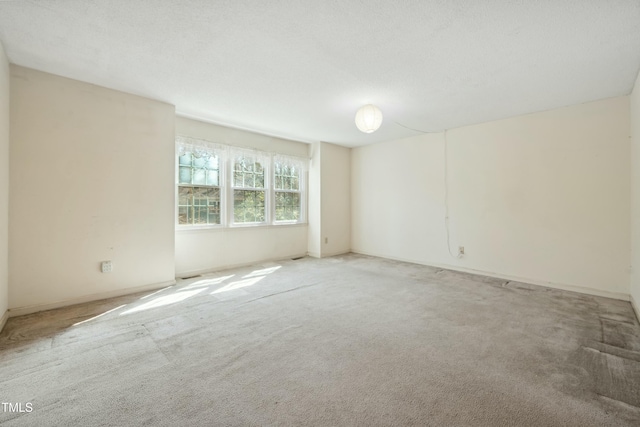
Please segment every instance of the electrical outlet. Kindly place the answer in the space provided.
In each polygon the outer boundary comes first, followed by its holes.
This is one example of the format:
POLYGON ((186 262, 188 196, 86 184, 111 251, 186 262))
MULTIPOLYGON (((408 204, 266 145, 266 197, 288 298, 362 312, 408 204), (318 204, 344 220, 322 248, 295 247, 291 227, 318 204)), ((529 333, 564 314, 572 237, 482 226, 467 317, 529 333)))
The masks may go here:
POLYGON ((101 269, 102 273, 108 273, 112 272, 112 263, 109 259, 108 261, 103 261, 101 264, 101 269))
POLYGON ((464 246, 459 246, 458 253, 459 251, 459 255, 463 255, 465 254, 465 250, 464 246))
POLYGON ((323 240, 325 240, 324 243, 327 244, 328 244, 328 237, 324 237, 326 238, 323 240))

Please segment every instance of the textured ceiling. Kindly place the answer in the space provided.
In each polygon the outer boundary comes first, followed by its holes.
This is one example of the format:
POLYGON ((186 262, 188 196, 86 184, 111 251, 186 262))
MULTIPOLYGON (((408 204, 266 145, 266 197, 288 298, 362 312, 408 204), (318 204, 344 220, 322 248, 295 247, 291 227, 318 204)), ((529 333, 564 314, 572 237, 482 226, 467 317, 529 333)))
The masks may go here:
POLYGON ((0 0, 0 38, 12 63, 175 104, 178 114, 301 141, 327 141, 352 147, 416 134, 398 124, 427 131, 436 131, 630 93, 640 66, 640 0, 470 0, 394 1, 368 0, 260 1, 164 0, 0 0), (354 124, 355 111, 366 102, 378 105, 385 116, 381 129, 372 134, 359 133, 354 124))

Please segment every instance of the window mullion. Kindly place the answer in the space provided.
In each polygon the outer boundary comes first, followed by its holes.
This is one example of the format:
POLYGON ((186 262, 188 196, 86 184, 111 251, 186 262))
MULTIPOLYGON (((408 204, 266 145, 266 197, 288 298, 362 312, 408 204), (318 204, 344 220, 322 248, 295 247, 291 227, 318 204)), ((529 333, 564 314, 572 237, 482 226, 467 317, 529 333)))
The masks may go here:
POLYGON ((210 151, 189 145, 180 145, 177 157, 177 173, 176 216, 178 224, 191 225, 219 224, 224 227, 246 224, 270 224, 300 222, 306 222, 307 210, 306 166, 300 158, 234 147, 218 146, 210 151), (236 206, 236 193, 238 193, 238 203, 236 206))

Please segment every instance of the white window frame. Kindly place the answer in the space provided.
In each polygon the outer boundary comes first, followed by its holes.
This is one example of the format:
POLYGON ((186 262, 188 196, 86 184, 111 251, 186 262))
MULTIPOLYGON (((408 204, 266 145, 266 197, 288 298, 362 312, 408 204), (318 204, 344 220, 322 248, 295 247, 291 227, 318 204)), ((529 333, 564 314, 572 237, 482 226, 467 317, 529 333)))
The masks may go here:
POLYGON ((271 186, 270 177, 270 156, 266 155, 254 150, 242 149, 232 147, 230 150, 231 154, 228 161, 228 172, 227 176, 229 184, 227 209, 229 221, 228 227, 252 227, 269 225, 271 220, 269 213, 270 211, 270 199, 269 190, 271 186), (263 191, 265 200, 264 217, 264 221, 260 222, 235 222, 235 190, 244 191, 263 191), (263 188, 255 187, 236 187, 234 178, 235 168, 235 161, 240 155, 252 159, 254 163, 260 163, 263 169, 264 179, 263 188))
POLYGON ((278 155, 274 155, 271 160, 272 168, 272 173, 271 175, 273 184, 271 188, 271 194, 270 198, 273 202, 272 205, 271 216, 273 225, 281 225, 306 224, 307 186, 306 188, 308 170, 303 166, 305 166, 302 159, 298 159, 291 156, 278 155), (276 220, 276 193, 278 192, 298 193, 300 197, 300 215, 298 220, 276 220), (275 175, 276 167, 276 162, 288 163, 289 167, 293 165, 297 167, 299 171, 299 190, 290 190, 276 189, 276 179, 275 175))
POLYGON ((224 147, 218 144, 214 144, 207 141, 191 138, 179 136, 176 140, 175 173, 175 220, 176 228, 187 230, 225 228, 227 219, 225 206, 226 204, 226 194, 227 190, 226 179, 227 156, 224 147), (217 187, 220 191, 220 224, 179 224, 179 189, 181 186, 202 187, 209 187, 205 185, 190 184, 188 185, 180 183, 179 171, 180 167, 179 156, 186 152, 194 153, 199 152, 207 152, 218 157, 219 174, 218 178, 219 182, 217 187))
MULTIPOLYGON (((260 227, 302 225, 307 224, 308 194, 308 178, 309 158, 264 152, 259 150, 213 143, 205 140, 181 136, 176 136, 175 174, 175 218, 176 230, 218 229, 231 228, 260 227), (220 200, 220 224, 179 224, 179 188, 184 185, 179 183, 179 156, 185 152, 196 152, 207 151, 219 157, 219 180, 220 200), (264 191, 265 197, 265 217, 263 222, 235 222, 234 215, 234 190, 264 191), (235 160, 240 154, 262 164, 264 172, 264 188, 250 187, 235 187, 234 175, 235 165, 235 160), (276 192, 291 192, 300 194, 300 215, 298 220, 276 220, 276 192), (299 191, 289 190, 275 190, 275 164, 280 161, 295 164, 299 169, 299 191)), ((188 186, 199 186, 194 183, 188 186)))

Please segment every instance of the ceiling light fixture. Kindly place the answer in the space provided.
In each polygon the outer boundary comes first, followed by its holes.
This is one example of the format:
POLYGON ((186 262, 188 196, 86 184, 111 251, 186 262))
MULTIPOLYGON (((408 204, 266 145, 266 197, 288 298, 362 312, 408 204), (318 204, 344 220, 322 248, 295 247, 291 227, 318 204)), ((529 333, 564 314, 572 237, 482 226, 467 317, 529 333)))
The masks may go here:
POLYGON ((373 104, 369 104, 360 108, 357 112, 355 118, 355 123, 359 130, 365 133, 372 133, 376 131, 380 126, 383 118, 381 110, 373 104))

